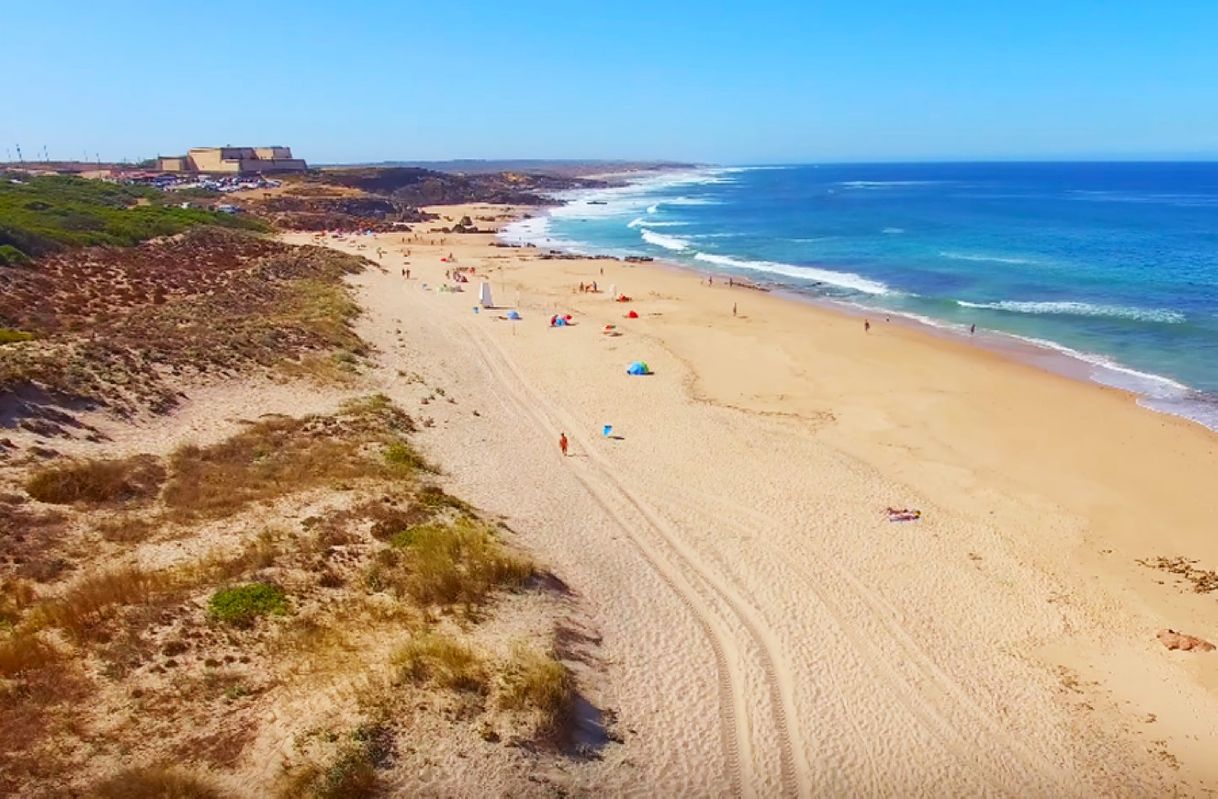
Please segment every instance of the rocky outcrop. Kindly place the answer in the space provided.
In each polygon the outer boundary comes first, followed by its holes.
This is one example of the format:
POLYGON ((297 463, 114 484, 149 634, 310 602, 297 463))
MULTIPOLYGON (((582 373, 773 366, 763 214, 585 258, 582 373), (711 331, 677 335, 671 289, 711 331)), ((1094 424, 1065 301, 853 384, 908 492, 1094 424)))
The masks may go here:
POLYGON ((537 206, 553 202, 543 195, 550 192, 579 188, 597 188, 611 185, 604 181, 531 173, 504 172, 468 175, 443 173, 416 167, 328 169, 315 179, 327 184, 359 189, 373 194, 390 196, 400 203, 412 206, 441 205, 474 202, 537 206))
POLYGON ((1167 649, 1172 650, 1207 652, 1215 649, 1215 645, 1203 639, 1168 629, 1158 631, 1157 638, 1167 649))

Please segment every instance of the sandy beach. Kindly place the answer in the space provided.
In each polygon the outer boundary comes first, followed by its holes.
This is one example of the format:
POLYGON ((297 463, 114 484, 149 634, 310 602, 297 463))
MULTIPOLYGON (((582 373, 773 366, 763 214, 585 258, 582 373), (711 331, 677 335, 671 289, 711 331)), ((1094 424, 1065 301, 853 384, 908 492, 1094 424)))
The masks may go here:
MULTIPOLYGON (((625 764, 608 761, 586 788, 705 795, 862 794, 1143 795, 1168 791, 1199 795, 1218 788, 1218 680, 1213 652, 1168 651, 1155 635, 1166 627, 1213 641, 1218 637, 1215 597, 1155 565, 1157 558, 1187 558, 1201 571, 1218 565, 1217 529, 1206 499, 1218 473, 1218 437, 1197 425, 1140 408, 1125 392, 1060 377, 983 349, 874 317, 868 334, 859 318, 661 266, 605 260, 540 260, 538 249, 491 247, 494 236, 427 234, 437 223, 416 225, 422 240, 398 234, 325 240, 326 245, 378 258, 384 269, 353 277, 366 312, 359 333, 382 350, 381 387, 393 399, 412 397, 405 374, 441 375, 465 401, 418 410, 435 416, 422 435, 462 495, 505 520, 581 597, 602 636, 606 664, 600 696, 630 729, 625 764), (450 252, 457 266, 477 269, 464 292, 441 292, 450 252), (498 310, 474 311, 481 276, 490 280, 498 310), (919 509, 917 521, 889 522, 887 507, 919 509), (646 360, 654 375, 626 376, 628 362, 646 360), (555 313, 573 315, 573 326, 550 328, 555 313), (563 459, 556 442, 565 431, 572 455, 563 459), (595 281, 600 293, 580 293, 577 284, 595 281), (633 301, 613 302, 610 286, 633 301), (512 307, 523 320, 500 319, 512 307)), ((500 206, 431 208, 447 218, 511 216, 500 206)), ((309 234, 287 234, 293 243, 315 241, 309 234)))

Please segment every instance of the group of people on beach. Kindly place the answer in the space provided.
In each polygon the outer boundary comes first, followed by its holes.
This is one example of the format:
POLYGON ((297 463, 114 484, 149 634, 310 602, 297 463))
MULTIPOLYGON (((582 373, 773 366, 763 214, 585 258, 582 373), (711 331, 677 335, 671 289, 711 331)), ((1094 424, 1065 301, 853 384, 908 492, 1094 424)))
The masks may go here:
POLYGON ((579 282, 578 289, 580 293, 599 293, 598 283, 595 280, 590 283, 579 282))

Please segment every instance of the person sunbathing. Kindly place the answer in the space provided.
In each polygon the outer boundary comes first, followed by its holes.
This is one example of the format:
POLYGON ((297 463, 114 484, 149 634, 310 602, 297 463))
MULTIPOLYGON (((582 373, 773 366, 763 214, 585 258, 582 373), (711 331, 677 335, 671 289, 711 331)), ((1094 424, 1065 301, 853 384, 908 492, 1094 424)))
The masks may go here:
POLYGON ((912 509, 904 508, 898 509, 890 507, 886 509, 890 521, 911 521, 919 519, 921 515, 921 511, 917 509, 912 509))

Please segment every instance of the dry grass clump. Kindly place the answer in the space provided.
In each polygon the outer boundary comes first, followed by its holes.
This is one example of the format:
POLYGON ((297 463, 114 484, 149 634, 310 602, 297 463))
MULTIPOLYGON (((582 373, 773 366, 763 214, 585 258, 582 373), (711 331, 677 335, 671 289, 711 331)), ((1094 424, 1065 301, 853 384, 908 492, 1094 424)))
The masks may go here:
POLYGON ((88 794, 99 799, 222 799, 225 795, 202 779, 165 766, 152 766, 126 769, 93 786, 88 794))
POLYGON ((572 717, 575 697, 575 679, 569 668, 551 655, 544 655, 518 644, 514 649, 512 659, 505 669, 500 703, 504 708, 528 712, 535 716, 537 733, 552 736, 561 732, 572 717))
POLYGON ((30 583, 21 579, 0 580, 0 629, 13 626, 20 618, 24 611, 33 605, 36 599, 36 591, 30 583))
POLYGON ((110 572, 86 577, 75 585, 60 599, 50 603, 44 608, 45 619, 48 624, 61 629, 70 637, 78 641, 103 639, 107 634, 108 623, 119 609, 127 606, 146 604, 173 585, 169 576, 163 573, 145 571, 137 567, 126 567, 110 572))
POLYGON ((403 679, 418 683, 431 683, 443 688, 485 694, 488 690, 488 676, 483 661, 473 650, 451 637, 437 633, 425 633, 412 639, 394 654, 393 661, 403 679))
POLYGON ((308 797, 312 799, 363 799, 381 794, 381 785, 377 770, 387 765, 393 753, 393 731, 382 725, 364 725, 352 732, 348 741, 343 744, 328 765, 313 764, 301 770, 284 786, 279 795, 285 799, 308 797))
POLYGON ((155 524, 149 519, 128 515, 122 515, 101 521, 96 525, 95 530, 104 540, 113 543, 137 543, 147 540, 152 534, 156 528, 155 524))
POLYGON ((52 646, 32 632, 24 631, 15 634, 4 640, 0 640, 0 678, 11 679, 33 671, 47 670, 61 659, 61 654, 52 646))
POLYGON ((83 504, 132 503, 149 500, 156 495, 165 477, 165 470, 153 456, 141 455, 119 460, 84 460, 38 470, 28 480, 25 487, 30 496, 40 501, 52 504, 83 504))
POLYGON ((415 429, 409 417, 381 397, 346 405, 338 415, 264 419, 226 441, 204 448, 186 445, 170 456, 170 479, 164 491, 164 502, 178 518, 222 518, 236 513, 249 503, 328 485, 340 485, 366 478, 385 478, 399 473, 371 452, 372 447, 399 443, 399 437, 415 429))
POLYGON ((532 577, 534 570, 531 562, 507 551, 485 524, 467 517, 463 517, 451 523, 434 522, 411 527, 394 537, 393 543, 399 555, 396 584, 400 591, 422 607, 464 604, 473 607, 483 604, 494 590, 521 587, 532 577))

